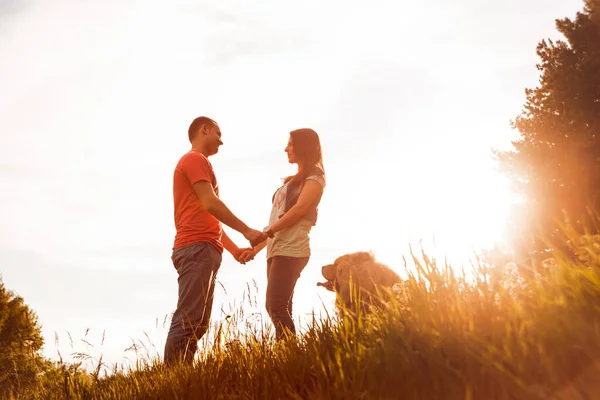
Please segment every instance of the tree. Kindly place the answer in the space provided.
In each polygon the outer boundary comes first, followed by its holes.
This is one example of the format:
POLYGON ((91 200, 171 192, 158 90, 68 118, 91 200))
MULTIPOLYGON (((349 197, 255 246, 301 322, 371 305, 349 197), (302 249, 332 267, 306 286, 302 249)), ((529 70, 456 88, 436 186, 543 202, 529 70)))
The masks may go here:
POLYGON ((534 89, 526 89, 526 102, 520 115, 510 124, 520 132, 520 138, 513 142, 514 150, 496 153, 501 169, 511 177, 516 191, 522 194, 525 200, 515 229, 511 232, 516 243, 528 249, 538 250, 546 246, 544 239, 558 244, 561 235, 559 224, 566 221, 582 230, 586 227, 594 229, 590 215, 600 211, 600 0, 586 0, 582 12, 578 12, 574 20, 567 18, 556 20, 556 27, 566 40, 542 40, 537 47, 537 54, 542 61, 536 65, 541 74, 539 85, 534 89))
POLYGON ((38 374, 43 370, 45 362, 40 353, 43 343, 43 339, 36 315, 25 303, 23 299, 5 288, 4 284, 0 278, 0 398, 7 398, 10 392, 22 392, 28 387, 33 385, 38 374))

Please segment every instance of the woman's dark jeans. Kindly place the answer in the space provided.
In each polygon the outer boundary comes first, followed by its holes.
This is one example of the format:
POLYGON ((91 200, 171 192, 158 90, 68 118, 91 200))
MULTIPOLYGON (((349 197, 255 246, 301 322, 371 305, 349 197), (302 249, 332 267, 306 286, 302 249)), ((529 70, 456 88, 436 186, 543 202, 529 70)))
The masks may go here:
POLYGON ((266 309, 276 329, 276 339, 280 340, 291 334, 296 334, 295 326, 292 317, 292 308, 294 289, 298 279, 302 271, 307 264, 309 259, 308 257, 302 258, 283 256, 273 256, 267 260, 267 277, 268 281, 266 293, 266 309))

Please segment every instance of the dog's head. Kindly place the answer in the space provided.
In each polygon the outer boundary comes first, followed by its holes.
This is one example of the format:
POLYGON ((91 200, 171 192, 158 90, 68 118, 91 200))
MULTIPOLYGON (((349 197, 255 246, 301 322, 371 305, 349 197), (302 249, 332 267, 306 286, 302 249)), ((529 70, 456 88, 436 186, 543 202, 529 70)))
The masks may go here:
POLYGON ((375 261, 373 255, 367 252, 355 252, 338 257, 333 264, 330 264, 323 266, 321 271, 323 276, 327 281, 317 283, 318 286, 322 286, 331 291, 334 291, 338 278, 338 270, 344 269, 345 266, 350 265, 359 265, 365 263, 371 263, 375 261))
POLYGON ((330 264, 322 267, 322 274, 326 281, 327 282, 318 282, 316 286, 321 286, 330 291, 335 291, 335 287, 337 270, 337 266, 334 264, 330 264))
POLYGON ((335 281, 337 274, 337 266, 334 262, 334 264, 329 264, 322 267, 321 271, 324 278, 329 281, 335 281))
POLYGON ((347 254, 339 257, 335 260, 333 265, 336 267, 336 274, 338 269, 348 269, 349 266, 362 266, 366 264, 371 264, 375 263, 375 258, 372 253, 363 251, 359 251, 361 252, 356 252, 347 254))

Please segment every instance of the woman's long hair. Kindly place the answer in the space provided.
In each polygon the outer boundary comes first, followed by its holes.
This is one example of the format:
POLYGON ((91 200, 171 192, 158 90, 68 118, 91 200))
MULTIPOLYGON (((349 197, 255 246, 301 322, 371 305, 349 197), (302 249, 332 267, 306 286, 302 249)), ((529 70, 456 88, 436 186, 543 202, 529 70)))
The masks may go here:
POLYGON ((291 131, 290 135, 295 157, 299 165, 302 164, 303 166, 296 175, 290 176, 284 179, 284 183, 291 182, 292 185, 298 185, 304 181, 308 176, 315 175, 325 175, 323 163, 321 146, 319 136, 313 129, 306 128, 302 128, 291 131))

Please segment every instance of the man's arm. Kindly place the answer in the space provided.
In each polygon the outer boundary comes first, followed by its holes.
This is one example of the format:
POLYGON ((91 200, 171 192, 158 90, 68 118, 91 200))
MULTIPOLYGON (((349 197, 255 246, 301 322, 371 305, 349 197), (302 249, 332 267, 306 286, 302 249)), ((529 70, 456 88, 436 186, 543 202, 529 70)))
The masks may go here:
POLYGON ((253 244, 265 235, 259 231, 250 228, 232 213, 228 208, 216 195, 210 182, 203 180, 196 182, 193 186, 194 190, 201 204, 207 211, 224 224, 243 234, 245 238, 253 244))
POLYGON ((241 249, 231 240, 224 230, 223 229, 222 234, 221 241, 225 249, 236 259, 238 258, 240 253, 241 253, 241 249))
POLYGON ((295 205, 270 227, 271 232, 274 233, 281 231, 293 225, 303 217, 309 209, 317 200, 323 189, 320 183, 313 179, 311 179, 306 181, 295 205))

